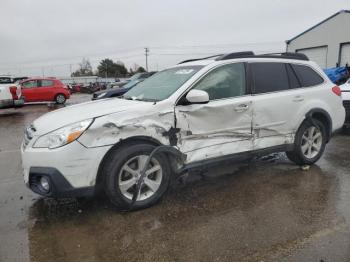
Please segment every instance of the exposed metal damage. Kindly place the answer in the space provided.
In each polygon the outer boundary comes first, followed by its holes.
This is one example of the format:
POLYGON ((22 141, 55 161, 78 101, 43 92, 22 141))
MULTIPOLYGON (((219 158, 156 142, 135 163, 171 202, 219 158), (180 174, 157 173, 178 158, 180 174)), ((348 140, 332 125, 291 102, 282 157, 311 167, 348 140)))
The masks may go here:
MULTIPOLYGON (((103 117, 103 119, 97 118, 93 124, 89 129, 79 140, 87 147, 96 147, 100 146, 113 145, 124 139, 141 136, 144 137, 148 137, 153 139, 164 145, 177 145, 177 137, 176 135, 179 130, 174 127, 174 112, 168 110, 155 112, 152 110, 148 111, 153 113, 147 114, 145 108, 139 108, 125 115, 118 113, 113 114, 103 117)), ((154 105, 146 105, 146 107, 154 107, 154 105)))
POLYGON ((270 123, 270 125, 261 125, 255 116, 259 115, 250 108, 243 112, 235 112, 232 102, 218 106, 213 103, 199 105, 177 106, 170 110, 164 107, 160 104, 152 104, 148 103, 137 108, 127 114, 119 113, 111 114, 101 118, 97 118, 89 129, 79 140, 85 147, 97 147, 109 145, 112 146, 123 140, 134 137, 148 137, 158 142, 162 145, 170 145, 188 156, 186 162, 190 162, 205 159, 231 154, 238 152, 244 147, 247 151, 263 148, 267 145, 290 144, 294 142, 294 135, 288 134, 280 130, 280 127, 284 125, 285 121, 270 123), (231 118, 221 117, 225 115, 231 115, 231 118), (157 106, 157 110, 153 109, 157 106))

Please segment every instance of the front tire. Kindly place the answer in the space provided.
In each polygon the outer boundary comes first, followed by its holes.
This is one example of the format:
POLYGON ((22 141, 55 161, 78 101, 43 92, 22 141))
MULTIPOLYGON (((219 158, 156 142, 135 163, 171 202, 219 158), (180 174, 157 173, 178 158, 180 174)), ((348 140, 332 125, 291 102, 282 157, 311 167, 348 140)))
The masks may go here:
POLYGON ((64 104, 66 101, 66 97, 62 94, 58 94, 57 96, 56 94, 55 100, 57 104, 64 104))
MULTIPOLYGON (((139 144, 120 148, 112 153, 105 165, 104 172, 105 177, 104 182, 104 188, 107 195, 111 202, 120 210, 128 210, 132 201, 133 194, 136 188, 136 183, 138 178, 147 158, 155 147, 155 146, 147 144, 139 144)), ((146 208, 151 206, 158 202, 161 199, 168 188, 170 180, 171 172, 167 157, 161 154, 156 154, 151 160, 148 168, 146 172, 145 182, 141 189, 141 192, 132 208, 134 210, 146 208)))
POLYGON ((309 120, 305 120, 300 127, 296 134, 294 145, 294 150, 286 153, 288 158, 293 162, 299 165, 312 165, 321 158, 325 149, 327 137, 326 133, 327 134, 325 126, 322 122, 316 119, 309 120))

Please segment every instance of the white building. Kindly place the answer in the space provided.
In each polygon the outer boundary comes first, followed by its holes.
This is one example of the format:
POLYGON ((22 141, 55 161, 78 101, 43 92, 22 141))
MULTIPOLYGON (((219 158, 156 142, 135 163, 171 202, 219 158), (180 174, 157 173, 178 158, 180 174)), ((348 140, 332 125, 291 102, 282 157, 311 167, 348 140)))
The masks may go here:
POLYGON ((309 57, 309 59, 314 61, 319 64, 323 68, 328 68, 338 66, 343 66, 347 64, 350 66, 350 10, 343 10, 338 12, 303 32, 289 40, 286 41, 287 47, 287 52, 298 52, 303 53, 309 57))
POLYGON ((56 77, 59 79, 65 84, 71 84, 78 83, 82 84, 87 85, 91 83, 100 82, 114 82, 117 80, 114 78, 103 78, 96 76, 80 76, 78 77, 56 77))

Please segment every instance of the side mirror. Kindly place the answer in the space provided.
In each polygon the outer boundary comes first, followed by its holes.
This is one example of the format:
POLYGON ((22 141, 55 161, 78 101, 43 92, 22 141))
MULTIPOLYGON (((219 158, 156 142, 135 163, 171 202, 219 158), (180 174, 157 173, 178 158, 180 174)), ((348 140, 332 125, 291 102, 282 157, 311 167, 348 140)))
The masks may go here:
POLYGON ((192 104, 201 104, 208 103, 209 101, 209 96, 207 92, 202 90, 191 89, 186 96, 187 101, 192 104))

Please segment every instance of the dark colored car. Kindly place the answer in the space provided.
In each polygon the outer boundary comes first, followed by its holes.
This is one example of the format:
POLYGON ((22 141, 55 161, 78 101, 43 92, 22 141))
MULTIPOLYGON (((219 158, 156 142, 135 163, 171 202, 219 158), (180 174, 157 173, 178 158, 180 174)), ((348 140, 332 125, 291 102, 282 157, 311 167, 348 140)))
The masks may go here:
POLYGON ((139 73, 133 76, 129 82, 118 88, 108 89, 97 92, 96 91, 93 95, 92 100, 96 100, 114 97, 118 97, 123 95, 128 91, 139 83, 143 81, 147 78, 151 76, 157 72, 149 72, 147 73, 139 73))
POLYGON ((135 74, 131 77, 118 82, 115 82, 113 86, 116 87, 125 87, 123 86, 130 82, 138 79, 143 79, 148 77, 155 73, 156 72, 144 72, 142 73, 137 73, 135 74))

